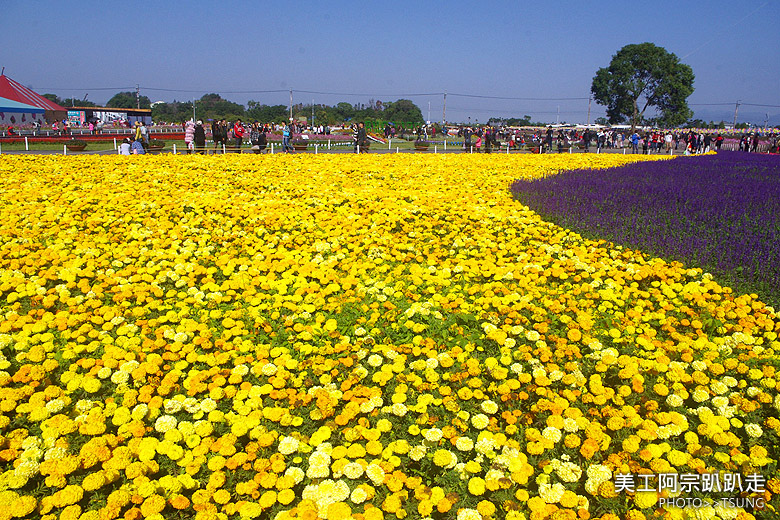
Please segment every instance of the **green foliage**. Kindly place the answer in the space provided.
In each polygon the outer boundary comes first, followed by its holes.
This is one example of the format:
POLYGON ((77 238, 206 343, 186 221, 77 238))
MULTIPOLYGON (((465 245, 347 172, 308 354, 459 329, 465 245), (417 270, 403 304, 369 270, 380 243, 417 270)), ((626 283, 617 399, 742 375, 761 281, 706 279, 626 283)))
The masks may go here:
POLYGON ((424 122, 421 110, 411 100, 405 99, 400 99, 394 102, 387 103, 382 113, 382 118, 388 121, 399 122, 422 123, 424 122))
POLYGON ((138 100, 140 106, 137 106, 136 95, 134 92, 121 92, 114 95, 106 104, 107 107, 114 108, 121 108, 132 109, 136 108, 147 109, 151 108, 151 102, 147 96, 140 96, 138 100))
POLYGON ((519 126, 543 126, 546 124, 539 122, 532 122, 530 115, 524 115, 523 118, 490 118, 487 123, 489 125, 496 125, 519 126))
POLYGON ((249 121, 258 121, 264 123, 268 123, 286 121, 288 118, 289 110, 287 106, 283 105, 274 105, 270 106, 256 101, 250 100, 248 103, 248 109, 245 113, 249 121))
POLYGON ((66 107, 73 107, 71 106, 80 107, 94 107, 98 106, 98 105, 90 101, 83 99, 71 98, 67 98, 63 100, 61 106, 66 107))
MULTIPOLYGON (((363 121, 383 124, 388 121, 398 124, 404 123, 416 125, 423 122, 422 112, 412 101, 403 99, 393 102, 385 102, 371 99, 367 104, 353 104, 342 102, 332 106, 321 104, 297 104, 293 106, 293 117, 298 120, 304 120, 318 124, 332 125, 351 121, 363 121)), ((247 107, 222 98, 219 94, 211 93, 205 95, 195 102, 196 118, 206 120, 222 119, 233 120, 240 118, 249 121, 258 121, 263 123, 282 122, 289 120, 289 107, 285 105, 268 105, 259 101, 251 100, 247 103, 247 107)), ((192 102, 182 102, 174 101, 170 103, 157 103, 152 108, 152 117, 154 121, 181 122, 192 119, 193 109, 192 102)), ((134 93, 120 93, 133 96, 131 108, 135 106, 134 93)), ((125 100, 119 99, 116 103, 121 103, 125 100)), ((118 93, 111 101, 116 100, 118 93)))
POLYGON ((163 121, 171 123, 176 123, 183 122, 192 118, 193 113, 191 101, 187 102, 180 102, 175 100, 170 103, 158 103, 152 106, 152 119, 155 121, 163 121))
POLYGON ((722 121, 717 123, 712 121, 707 122, 703 120, 699 119, 692 119, 687 121, 683 128, 696 128, 719 129, 724 129, 726 124, 722 121))
POLYGON ((199 100, 195 102, 196 118, 205 120, 222 119, 233 120, 246 117, 244 106, 240 104, 223 99, 219 94, 213 93, 202 96, 199 100))
POLYGON ((59 105, 64 106, 62 101, 56 94, 46 93, 41 96, 59 105))
POLYGON ((74 106, 79 107, 93 107, 98 106, 94 103, 85 99, 71 98, 60 99, 56 94, 46 93, 43 97, 65 108, 74 106))
POLYGON ((633 128, 642 123, 646 109, 652 106, 660 114, 656 121, 664 126, 676 126, 684 123, 693 115, 686 101, 693 91, 694 74, 690 66, 680 63, 676 55, 651 43, 626 45, 614 55, 608 67, 599 69, 593 79, 591 90, 597 103, 606 106, 609 122, 615 124, 629 120, 633 128))

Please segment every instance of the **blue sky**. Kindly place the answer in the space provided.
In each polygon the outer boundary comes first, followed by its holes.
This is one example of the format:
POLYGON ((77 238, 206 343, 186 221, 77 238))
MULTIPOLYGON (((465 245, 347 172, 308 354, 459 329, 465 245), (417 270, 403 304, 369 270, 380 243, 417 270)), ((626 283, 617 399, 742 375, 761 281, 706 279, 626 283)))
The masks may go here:
MULTIPOLYGON (((442 119, 443 95, 409 95, 447 92, 447 121, 485 121, 491 116, 530 116, 536 121, 586 122, 591 79, 623 45, 648 41, 667 49, 693 68, 695 93, 688 99, 698 118, 733 121, 735 101, 742 100, 738 120, 763 123, 767 113, 771 124, 780 124, 780 0, 612 2, 561 1, 556 3, 435 1, 341 1, 319 2, 157 1, 111 2, 99 1, 3 0, 1 65, 8 76, 39 91, 104 103, 112 94, 136 85, 153 101, 187 100, 213 91, 242 104, 251 99, 269 104, 287 104, 292 87, 295 102, 328 104, 412 98, 434 122, 442 119)), ((593 103, 590 120, 604 114, 603 108, 593 103)))

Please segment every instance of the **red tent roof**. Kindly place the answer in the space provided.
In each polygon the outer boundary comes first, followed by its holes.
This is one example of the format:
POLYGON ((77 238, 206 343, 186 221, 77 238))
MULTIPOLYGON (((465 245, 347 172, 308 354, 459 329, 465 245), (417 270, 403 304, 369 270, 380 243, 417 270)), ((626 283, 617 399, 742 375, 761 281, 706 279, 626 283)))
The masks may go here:
POLYGON ((67 109, 47 99, 28 88, 11 79, 4 75, 0 75, 0 97, 2 97, 38 107, 45 110, 64 111, 67 109))

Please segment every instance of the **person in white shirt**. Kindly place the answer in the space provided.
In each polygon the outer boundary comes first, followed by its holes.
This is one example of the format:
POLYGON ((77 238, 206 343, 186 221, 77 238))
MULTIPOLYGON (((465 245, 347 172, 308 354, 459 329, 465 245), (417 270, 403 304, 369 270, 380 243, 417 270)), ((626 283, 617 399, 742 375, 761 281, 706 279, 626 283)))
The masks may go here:
POLYGON ((129 138, 125 138, 119 147, 119 154, 124 155, 131 155, 131 146, 129 138))

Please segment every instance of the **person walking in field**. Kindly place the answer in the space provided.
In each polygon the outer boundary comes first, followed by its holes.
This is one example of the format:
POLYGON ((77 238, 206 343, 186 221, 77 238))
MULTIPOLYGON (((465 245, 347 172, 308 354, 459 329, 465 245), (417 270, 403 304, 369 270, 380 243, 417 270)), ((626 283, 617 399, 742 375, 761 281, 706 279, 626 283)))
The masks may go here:
POLYGON ((140 128, 140 132, 142 143, 144 147, 144 148, 148 148, 149 140, 149 132, 147 127, 145 123, 143 122, 142 121, 140 128))
POLYGON ((252 145, 252 149, 255 154, 263 153, 266 148, 267 144, 266 130, 262 124, 255 122, 252 127, 252 131, 250 133, 250 141, 252 145))
POLYGON ((195 126, 193 121, 191 119, 185 123, 185 135, 184 139, 188 152, 186 153, 192 153, 194 150, 194 138, 195 126))
POLYGON ((364 122, 361 121, 358 125, 358 137, 357 135, 358 143, 358 149, 360 153, 368 153, 368 140, 367 133, 364 122))
POLYGON ((294 150, 291 144, 291 141, 293 137, 293 128, 292 123, 286 123, 282 131, 283 141, 283 147, 282 152, 293 152, 294 150))
POLYGON ((463 131, 464 143, 464 150, 467 151, 471 151, 472 141, 472 135, 473 133, 471 128, 470 127, 466 127, 463 131))
POLYGON ((225 120, 214 120, 211 125, 212 137, 214 144, 214 149, 216 150, 225 146, 226 145, 227 129, 225 122, 225 120))
POLYGON ((237 119, 233 127, 233 131, 235 142, 236 153, 241 153, 241 148, 245 131, 241 121, 241 119, 237 119))
POLYGON ((634 154, 638 154, 639 152, 638 147, 640 139, 640 138, 639 134, 635 131, 631 136, 630 138, 632 146, 632 153, 634 154))
POLYGON ((203 126, 203 122, 200 120, 198 120, 195 126, 194 131, 194 143, 196 152, 201 154, 205 153, 206 137, 205 130, 203 126))
POLYGON ((711 147, 712 137, 708 132, 704 137, 703 140, 703 150, 704 154, 709 152, 711 147))
POLYGON ((553 131, 551 126, 548 126, 546 133, 546 151, 549 151, 548 152, 552 150, 553 140, 553 131))

